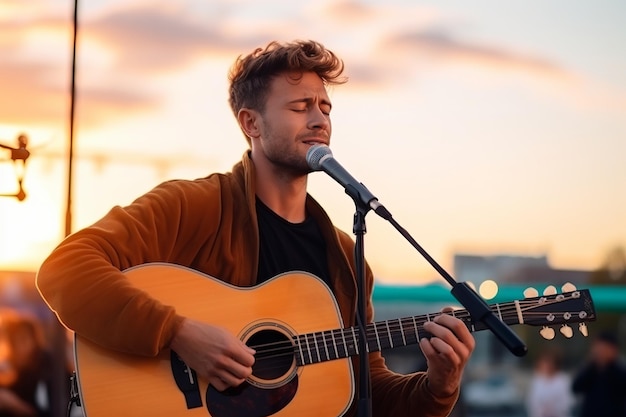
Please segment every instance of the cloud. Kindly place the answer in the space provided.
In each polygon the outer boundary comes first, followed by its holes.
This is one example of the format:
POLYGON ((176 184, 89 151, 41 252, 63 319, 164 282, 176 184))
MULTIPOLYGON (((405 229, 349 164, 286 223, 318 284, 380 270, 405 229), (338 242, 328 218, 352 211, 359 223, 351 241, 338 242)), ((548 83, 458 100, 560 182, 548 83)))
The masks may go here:
POLYGON ((324 8, 323 12, 325 16, 332 19, 343 23, 344 24, 348 22, 368 22, 375 18, 377 14, 375 9, 362 3, 355 1, 341 1, 339 2, 332 2, 324 8))
MULTIPOLYGON (((107 10, 84 13, 78 27, 77 62, 77 114, 84 125, 92 125, 155 108, 162 98, 149 80, 166 72, 179 73, 199 59, 222 56, 230 58, 261 45, 260 39, 272 39, 273 30, 255 30, 249 27, 233 36, 221 19, 221 14, 196 16, 184 5, 152 1, 147 3, 116 6, 107 10)), ((4 4, 0 10, 11 11, 0 18, 0 123, 35 124, 64 123, 69 111, 71 66, 72 25, 71 16, 59 14, 59 8, 42 7, 20 15, 19 10, 21 2, 15 0, 4 4)))
POLYGON ((124 71, 150 74, 180 70, 192 64, 197 60, 209 57, 232 57, 259 46, 261 39, 272 39, 276 33, 260 24, 253 30, 244 26, 235 32, 229 25, 226 12, 197 16, 181 6, 174 6, 170 3, 152 2, 132 6, 128 8, 113 10, 103 15, 90 19, 83 24, 84 35, 96 41, 115 57, 114 65, 124 71))
MULTIPOLYGON (((53 13, 41 12, 39 16, 25 15, 29 18, 17 19, 8 17, 0 18, 0 80, 0 123, 11 124, 40 125, 64 123, 69 116, 71 68, 71 34, 72 22, 53 13)), ((152 108, 159 103, 154 93, 135 87, 129 88, 129 82, 118 83, 99 79, 94 82, 80 82, 90 79, 90 73, 82 68, 78 63, 76 104, 80 106, 81 120, 86 126, 101 123, 112 117, 125 117, 136 112, 152 108)))
MULTIPOLYGON (((70 95, 70 67, 63 73, 58 63, 40 62, 25 60, 7 59, 7 55, 2 54, 0 60, 0 123, 42 125, 64 121, 69 117, 70 95), (52 77, 51 74, 60 74, 52 77)), ((156 104, 154 96, 137 88, 127 89, 120 86, 110 86, 102 85, 83 88, 78 88, 76 103, 80 105, 81 120, 88 125, 102 123, 110 117, 124 117, 134 112, 145 110, 156 104)))
POLYGON ((473 66, 500 71, 516 71, 542 78, 564 81, 571 81, 575 78, 574 74, 549 59, 535 55, 518 53, 503 47, 461 41, 453 37, 449 30, 410 30, 393 34, 382 41, 379 48, 382 53, 392 53, 421 59, 425 62, 433 64, 442 63, 469 66, 473 66))
POLYGON ((507 47, 466 41, 454 36, 451 29, 429 28, 422 30, 413 29, 394 33, 381 41, 377 49, 381 57, 378 66, 388 66, 380 70, 388 72, 399 79, 412 76, 401 68, 410 68, 413 75, 417 69, 428 69, 443 65, 459 68, 477 68, 480 72, 489 76, 499 74, 508 77, 525 77, 528 85, 545 96, 559 97, 563 101, 582 109, 595 109, 601 111, 615 111, 623 114, 626 110, 626 95, 623 89, 609 86, 602 81, 595 80, 544 56, 526 52, 519 52, 507 47))
POLYGON ((58 118, 62 113, 64 98, 57 87, 52 87, 44 81, 49 69, 47 65, 11 61, 0 57, 0 91, 2 91, 0 98, 0 122, 25 123, 45 123, 58 118))
MULTIPOLYGON (((150 82, 165 73, 180 74, 200 60, 219 59, 228 61, 273 39, 298 38, 314 38, 326 43, 344 59, 351 86, 358 88, 382 88, 403 82, 421 70, 443 65, 531 77, 531 81, 549 81, 543 85, 568 85, 579 80, 574 73, 556 62, 536 54, 516 52, 507 47, 465 40, 454 31, 464 24, 435 8, 411 6, 369 5, 357 1, 325 2, 302 6, 284 6, 275 14, 268 11, 259 18, 253 17, 265 10, 256 3, 205 2, 201 1, 168 2, 159 0, 109 4, 104 8, 92 8, 83 14, 79 27, 78 62, 79 112, 85 123, 95 123, 154 108, 160 104, 159 84, 150 82)), ((0 7, 0 124, 3 120, 44 122, 65 117, 69 101, 71 18, 68 13, 59 15, 60 8, 44 7, 46 1, 32 0, 40 8, 38 13, 31 8, 28 13, 20 14, 18 9, 24 2, 11 0, 0 7), (46 45, 45 53, 33 54, 38 43, 46 45)))
POLYGON ((501 74, 530 77, 534 82, 541 81, 569 84, 578 78, 575 74, 556 62, 538 54, 517 52, 507 46, 466 40, 460 34, 461 29, 471 24, 465 17, 443 12, 441 9, 423 6, 365 4, 351 0, 328 3, 319 9, 318 16, 332 23, 329 30, 342 36, 328 35, 347 55, 347 70, 352 84, 358 84, 358 88, 383 88, 405 81, 419 72, 443 66, 478 69, 480 73, 497 72, 501 74))
POLYGON ((23 19, 24 17, 29 15, 48 6, 45 0, 30 0, 27 2, 20 0, 3 0, 0 4, 0 21, 3 21, 3 28, 5 23, 9 23, 17 19, 23 19))
MULTIPOLYGON (((56 62, 48 60, 40 60, 18 56, 19 47, 0 45, 0 123, 40 125, 64 123, 69 114, 70 102, 70 62, 56 62)), ((80 107, 81 120, 87 125, 95 124, 105 121, 107 117, 124 117, 135 112, 148 109, 155 105, 155 95, 136 87, 130 88, 123 85, 94 85, 81 87, 77 79, 77 103, 80 107)), ((63 53, 63 57, 69 56, 63 53)))
POLYGON ((94 39, 117 57, 115 65, 133 71, 146 71, 150 72, 176 69, 189 64, 194 58, 199 56, 208 45, 220 45, 220 34, 208 24, 205 28, 187 21, 181 13, 173 12, 161 7, 148 7, 144 6, 131 9, 114 11, 108 14, 86 22, 83 26, 85 35, 94 39))

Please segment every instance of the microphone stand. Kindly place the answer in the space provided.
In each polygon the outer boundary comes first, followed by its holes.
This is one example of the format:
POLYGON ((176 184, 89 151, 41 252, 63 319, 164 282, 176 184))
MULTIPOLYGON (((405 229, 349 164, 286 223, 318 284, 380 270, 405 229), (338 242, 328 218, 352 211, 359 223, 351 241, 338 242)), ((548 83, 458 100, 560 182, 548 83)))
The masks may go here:
POLYGON ((357 352, 360 358, 360 379, 358 405, 358 417, 371 417, 371 383, 368 357, 366 327, 367 319, 366 312, 367 294, 366 294, 364 249, 365 217, 368 211, 372 210, 381 217, 389 221, 452 287, 451 293, 469 312, 472 323, 480 322, 490 329, 505 346, 516 356, 522 356, 526 354, 527 348, 521 340, 502 320, 497 318, 486 302, 466 283, 459 283, 436 262, 410 235, 407 231, 394 220, 391 214, 365 186, 357 181, 332 157, 332 153, 326 145, 314 145, 308 150, 306 159, 309 166, 313 171, 323 170, 344 187, 346 193, 354 200, 356 207, 353 230, 356 236, 355 249, 355 266, 358 291, 357 314, 356 320, 359 331, 359 339, 357 343, 357 352))
POLYGON ((366 330, 367 316, 366 304, 367 299, 365 273, 364 236, 366 232, 365 217, 370 208, 363 204, 359 204, 359 200, 355 199, 356 209, 354 216, 353 227, 353 232, 356 237, 354 252, 358 295, 357 296, 357 308, 356 321, 359 332, 359 336, 357 344, 359 354, 359 387, 357 408, 358 412, 358 417, 372 417, 371 382, 366 330))

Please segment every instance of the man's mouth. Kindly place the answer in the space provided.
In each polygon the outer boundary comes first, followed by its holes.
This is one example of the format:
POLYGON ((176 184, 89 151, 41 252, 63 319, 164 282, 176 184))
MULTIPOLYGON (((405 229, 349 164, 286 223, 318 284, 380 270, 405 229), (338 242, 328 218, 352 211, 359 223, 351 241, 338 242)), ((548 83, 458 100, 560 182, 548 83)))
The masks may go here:
POLYGON ((321 139, 310 139, 303 142, 304 143, 311 146, 316 145, 328 145, 327 140, 321 139))

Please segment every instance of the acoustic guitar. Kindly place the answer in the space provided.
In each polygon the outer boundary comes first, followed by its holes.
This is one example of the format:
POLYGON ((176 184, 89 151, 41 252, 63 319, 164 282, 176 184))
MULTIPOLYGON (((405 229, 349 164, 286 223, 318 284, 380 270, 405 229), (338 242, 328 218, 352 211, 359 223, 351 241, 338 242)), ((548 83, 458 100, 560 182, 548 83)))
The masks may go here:
MULTIPOLYGON (((282 274, 254 287, 239 288, 188 268, 170 264, 154 263, 130 268, 124 272, 132 284, 165 304, 175 306, 179 314, 195 319, 222 325, 256 351, 252 375, 241 386, 220 392, 196 375, 173 351, 165 351, 156 357, 139 357, 105 349, 76 334, 74 349, 77 370, 78 394, 86 417, 139 416, 196 417, 341 416, 347 411, 354 397, 354 384, 351 357, 360 354, 358 328, 344 327, 334 295, 325 283, 311 274, 300 272, 282 274)), ((588 290, 577 290, 559 294, 547 295, 491 305, 491 309, 504 322, 510 325, 523 324, 535 326, 581 324, 596 319, 593 303, 588 290)), ((480 323, 473 323, 468 311, 456 310, 451 313, 436 313, 375 322, 367 325, 367 350, 371 352, 415 344, 426 335, 422 325, 439 314, 452 314, 463 321, 471 331, 484 330, 480 323)))

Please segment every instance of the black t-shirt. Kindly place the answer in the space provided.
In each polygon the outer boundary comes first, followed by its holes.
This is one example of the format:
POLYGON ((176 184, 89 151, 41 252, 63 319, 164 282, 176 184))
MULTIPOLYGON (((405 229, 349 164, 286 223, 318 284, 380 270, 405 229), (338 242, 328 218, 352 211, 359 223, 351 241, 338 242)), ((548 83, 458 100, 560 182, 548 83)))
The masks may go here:
POLYGON ((329 284, 329 276, 326 252, 326 245, 319 227, 313 218, 307 215, 306 219, 301 223, 291 223, 275 213, 257 198, 256 203, 260 242, 260 252, 258 270, 257 283, 261 283, 279 274, 292 271, 303 271, 311 273, 329 284))

